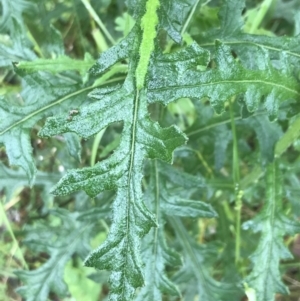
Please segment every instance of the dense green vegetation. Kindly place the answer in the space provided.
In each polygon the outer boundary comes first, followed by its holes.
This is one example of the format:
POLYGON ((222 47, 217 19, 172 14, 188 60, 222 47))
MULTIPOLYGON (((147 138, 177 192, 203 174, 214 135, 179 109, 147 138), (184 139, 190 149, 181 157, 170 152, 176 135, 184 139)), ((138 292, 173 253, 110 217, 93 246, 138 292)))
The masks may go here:
POLYGON ((300 63, 300 2, 296 0, 223 0, 126 0, 0 0, 0 300, 129 301, 299 301, 300 291, 300 63))

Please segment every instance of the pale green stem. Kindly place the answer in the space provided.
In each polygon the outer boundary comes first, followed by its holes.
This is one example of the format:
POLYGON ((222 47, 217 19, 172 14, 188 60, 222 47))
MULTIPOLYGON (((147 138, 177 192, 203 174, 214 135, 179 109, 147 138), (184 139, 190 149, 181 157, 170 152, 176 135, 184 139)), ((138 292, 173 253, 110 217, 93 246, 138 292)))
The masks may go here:
POLYGON ((196 9, 200 1, 201 0, 197 0, 194 5, 184 25, 181 31, 181 34, 182 36, 185 32, 188 26, 189 25, 193 15, 194 15, 196 9))
POLYGON ((102 76, 95 81, 93 85, 95 87, 99 85, 101 85, 107 82, 107 80, 111 78, 114 75, 118 73, 126 73, 128 70, 128 65, 120 64, 118 64, 114 66, 107 72, 102 76))
MULTIPOLYGON (((26 262, 23 256, 22 250, 20 249, 19 244, 17 240, 11 227, 11 225, 7 217, 6 212, 2 203, 2 200, 0 200, 0 226, 2 222, 3 223, 11 237, 12 241, 13 241, 14 245, 16 251, 12 253, 15 253, 16 253, 24 268, 28 270, 28 267, 26 262)), ((14 254, 12 254, 13 257, 14 254)))
POLYGON ((97 14, 91 5, 88 0, 81 0, 84 5, 94 20, 98 25, 105 35, 110 42, 114 45, 116 44, 116 42, 108 31, 98 15, 97 14))
POLYGON ((232 105, 233 107, 233 104, 230 100, 229 106, 230 110, 231 124, 233 139, 233 167, 232 165, 233 173, 233 178, 235 189, 235 194, 236 204, 235 208, 237 212, 236 221, 236 232, 235 230, 236 235, 235 256, 235 261, 237 265, 241 257, 240 256, 241 234, 241 219, 242 197, 242 191, 240 191, 240 176, 239 165, 238 144, 234 115, 232 105))
MULTIPOLYGON (((181 35, 182 35, 186 32, 188 25, 189 25, 192 18, 195 12, 198 5, 201 0, 197 0, 194 5, 184 25, 181 31, 181 35)), ((201 7, 206 5, 212 0, 207 0, 206 2, 201 4, 201 7)))
POLYGON ((275 155, 276 157, 280 157, 287 149, 291 144, 299 138, 300 134, 300 118, 298 118, 289 126, 288 130, 285 133, 276 144, 275 151, 275 155))
POLYGON ((27 32, 28 37, 30 40, 34 45, 34 50, 39 54, 40 58, 43 58, 44 57, 41 49, 37 42, 29 30, 27 32))
MULTIPOLYGON (((96 135, 93 142, 91 158, 90 163, 91 166, 94 166, 96 162, 97 153, 99 145, 104 133, 105 133, 106 128, 104 128, 96 135)), ((104 228, 107 234, 109 232, 109 228, 105 220, 101 219, 100 222, 104 228)))
POLYGON ((253 21, 251 28, 250 27, 249 33, 253 33, 260 27, 261 23, 263 20, 265 16, 272 4, 273 0, 266 0, 262 2, 254 20, 253 21))
POLYGON ((106 129, 107 128, 103 128, 95 137, 93 143, 91 156, 90 165, 93 166, 95 165, 97 154, 98 148, 101 140, 106 129))

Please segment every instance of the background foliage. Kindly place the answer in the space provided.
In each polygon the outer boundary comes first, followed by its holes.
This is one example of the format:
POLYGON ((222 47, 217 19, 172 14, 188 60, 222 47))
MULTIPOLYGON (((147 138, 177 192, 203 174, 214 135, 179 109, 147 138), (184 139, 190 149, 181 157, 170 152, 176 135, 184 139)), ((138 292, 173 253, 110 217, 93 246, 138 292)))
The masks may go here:
POLYGON ((144 17, 146 1, 126 0, 0 0, 0 274, 0 299, 33 301, 56 300, 143 300, 264 301, 279 300, 300 301, 300 204, 299 199, 300 101, 300 5, 298 0, 248 0, 205 1, 193 0, 161 0, 156 19, 155 12, 144 17), (152 45, 149 36, 157 31, 157 37, 152 45), (144 79, 141 75, 140 68, 148 71, 144 79))

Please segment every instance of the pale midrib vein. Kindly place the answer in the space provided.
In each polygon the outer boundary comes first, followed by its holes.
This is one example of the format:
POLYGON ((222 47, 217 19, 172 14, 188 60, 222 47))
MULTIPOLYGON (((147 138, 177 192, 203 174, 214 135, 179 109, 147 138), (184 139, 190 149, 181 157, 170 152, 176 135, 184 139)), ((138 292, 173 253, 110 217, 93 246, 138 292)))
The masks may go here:
POLYGON ((257 83, 264 84, 270 86, 275 87, 279 89, 283 89, 299 96, 300 96, 300 92, 279 84, 274 83, 261 80, 234 80, 228 81, 230 80, 225 80, 223 81, 214 82, 206 83, 202 83, 191 85, 174 86, 170 86, 153 89, 149 89, 149 92, 164 91, 171 89, 190 89, 198 87, 208 86, 215 85, 229 84, 250 83, 257 83))
POLYGON ((0 136, 4 134, 13 128, 23 123, 32 118, 36 115, 58 104, 63 102, 68 99, 74 96, 76 96, 89 90, 92 90, 96 88, 112 82, 118 81, 124 77, 119 77, 121 78, 117 78, 107 81, 96 86, 90 86, 74 92, 64 96, 53 102, 31 113, 27 115, 23 118, 10 126, 1 132, 0 131, 0 136))
MULTIPOLYGON (((295 57, 300 58, 300 54, 283 49, 277 48, 270 46, 265 45, 263 44, 257 43, 250 41, 225 41, 220 40, 223 44, 228 45, 248 44, 251 44, 259 47, 268 49, 274 51, 279 52, 283 52, 283 51, 288 54, 295 57)), ((199 46, 204 47, 215 46, 215 43, 211 42, 213 43, 209 43, 199 44, 199 46)))

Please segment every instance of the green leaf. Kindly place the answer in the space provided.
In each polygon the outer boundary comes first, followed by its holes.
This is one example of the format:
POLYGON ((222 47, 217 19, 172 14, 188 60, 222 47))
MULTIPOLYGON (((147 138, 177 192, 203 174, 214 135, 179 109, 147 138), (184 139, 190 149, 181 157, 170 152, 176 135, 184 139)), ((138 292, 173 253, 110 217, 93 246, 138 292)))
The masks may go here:
POLYGON ((263 164, 267 163, 272 162, 274 158, 274 154, 275 146, 277 142, 282 134, 282 130, 278 124, 270 122, 266 116, 254 116, 245 120, 245 123, 252 127, 255 132, 260 145, 261 159, 263 164))
POLYGON ((73 133, 65 133, 64 136, 69 152, 70 155, 79 162, 81 161, 81 149, 80 138, 79 136, 73 133))
POLYGON ((204 217, 208 218, 217 216, 215 212, 210 205, 204 203, 199 201, 189 200, 183 200, 181 196, 189 197, 198 188, 204 188, 203 178, 196 177, 180 171, 162 162, 155 160, 151 165, 151 175, 148 189, 145 195, 149 208, 156 213, 158 228, 151 230, 149 234, 145 237, 143 243, 144 249, 143 254, 143 258, 147 259, 145 263, 145 285, 141 290, 136 300, 140 301, 145 300, 162 300, 162 293, 170 295, 180 296, 178 289, 167 277, 165 270, 165 266, 167 265, 172 267, 181 263, 179 255, 167 246, 164 236, 164 227, 167 215, 173 216, 198 217, 204 217))
POLYGON ((181 31, 193 6, 197 1, 195 0, 165 0, 161 2, 161 6, 159 11, 160 27, 165 30, 168 34, 175 42, 180 43, 182 39, 181 36, 181 31))
POLYGON ((224 37, 229 38, 227 37, 233 36, 233 37, 238 33, 240 32, 244 24, 243 18, 242 17, 242 13, 245 7, 245 1, 243 0, 226 0, 228 1, 223 1, 221 8, 219 12, 219 16, 221 25, 220 32, 218 33, 218 37, 224 37))
POLYGON ((196 294, 200 300, 211 301, 217 301, 238 300, 241 296, 240 289, 235 285, 228 283, 216 281, 210 274, 207 265, 207 261, 212 259, 212 255, 215 259, 216 254, 207 254, 205 247, 196 245, 192 240, 179 218, 173 217, 169 217, 169 220, 174 229, 182 247, 187 261, 186 265, 177 277, 176 281, 180 281, 183 276, 184 281, 192 283, 192 289, 196 292, 188 298, 195 298, 196 294))
POLYGON ((0 143, 4 144, 11 165, 20 166, 27 174, 30 185, 34 184, 36 169, 32 154, 32 147, 30 141, 30 129, 40 120, 49 115, 56 114, 58 109, 62 112, 68 112, 72 108, 77 108, 84 101, 88 91, 93 88, 82 88, 80 84, 72 79, 67 77, 64 78, 56 77, 46 73, 37 73, 30 75, 23 75, 23 90, 19 98, 13 104, 7 99, 0 99, 0 116, 2 120, 0 127, 0 143))
POLYGON ((25 0, 18 0, 14 1, 6 0, 2 0, 1 4, 0 33, 3 34, 9 33, 10 36, 0 35, 0 67, 11 67, 12 61, 24 60, 25 59, 32 60, 36 58, 36 54, 31 50, 32 45, 27 36, 26 31, 26 27, 23 16, 24 13, 27 13, 35 10, 36 6, 32 2, 25 0))
MULTIPOLYGON (((196 120, 192 126, 187 129, 186 133, 191 141, 193 141, 192 146, 194 148, 189 151, 196 149, 207 154, 210 154, 212 150, 214 154, 214 160, 215 170, 219 171, 225 165, 227 157, 227 151, 229 144, 232 140, 232 131, 228 125, 231 121, 230 117, 229 112, 225 112, 221 115, 216 114, 211 106, 208 106, 198 101, 194 101, 195 109, 196 107, 197 116, 196 120), (213 146, 213 150, 209 149, 204 146, 206 144, 213 146), (199 147, 195 146, 196 142, 199 147)), ((237 116, 235 119, 236 121, 242 118, 237 116)))
MULTIPOLYGON (((248 69, 252 66, 259 68, 260 61, 256 61, 256 55, 263 49, 268 52, 270 59, 274 61, 273 63, 276 68, 281 69, 288 70, 293 66, 290 64, 295 64, 299 63, 300 55, 300 48, 299 44, 300 36, 293 37, 281 36, 271 37, 263 35, 253 35, 242 32, 243 23, 242 18, 242 12, 245 5, 245 0, 231 0, 227 1, 223 1, 223 4, 220 9, 219 16, 222 28, 209 30, 203 34, 200 43, 201 46, 206 47, 213 47, 215 43, 215 40, 219 40, 224 44, 230 46, 239 56, 243 63, 248 69)), ((290 4, 284 3, 285 8, 290 4)))
POLYGON ((299 138, 300 134, 300 119, 298 116, 289 126, 288 130, 284 133, 281 138, 277 141, 275 149, 275 154, 277 157, 281 156, 294 141, 299 138))
POLYGON ((211 205, 198 200, 191 199, 190 197, 196 189, 205 189, 206 186, 202 177, 198 176, 198 177, 185 173, 165 164, 158 164, 158 167, 159 179, 160 207, 162 211, 165 215, 173 216, 192 217, 198 217, 209 218, 218 217, 211 205))
POLYGON ((12 68, 12 62, 14 62, 22 60, 32 60, 36 59, 36 55, 31 49, 30 50, 31 46, 27 41, 26 43, 22 41, 14 40, 13 42, 10 40, 5 39, 4 37, 0 35, 0 67, 12 68))
POLYGON ((11 34, 16 36, 20 33, 16 32, 15 33, 16 27, 20 29, 24 27, 23 13, 31 11, 35 7, 33 3, 29 1, 25 0, 17 0, 13 1, 7 0, 1 0, 2 14, 2 16, 0 24, 0 32, 7 31, 11 31, 11 34))
POLYGON ((136 47, 135 42, 135 35, 137 31, 137 26, 135 26, 129 34, 122 40, 116 45, 108 49, 108 50, 101 54, 99 58, 96 63, 92 66, 90 70, 91 74, 95 75, 99 75, 103 73, 109 69, 111 67, 118 62, 123 60, 129 57, 129 56, 133 51, 134 47, 136 47))
POLYGON ((259 101, 261 97, 265 96, 264 106, 271 118, 276 118, 279 104, 284 101, 290 99, 299 99, 300 95, 300 90, 298 82, 293 76, 277 70, 269 64, 268 57, 266 53, 262 51, 260 58, 260 70, 254 70, 247 69, 240 63, 235 61, 230 52, 228 47, 218 42, 216 46, 216 53, 215 58, 216 68, 199 71, 197 69, 201 59, 208 64, 208 53, 194 43, 190 46, 173 54, 158 55, 151 69, 151 73, 149 76, 148 95, 150 102, 161 102, 165 104, 183 97, 198 98, 209 97, 211 103, 220 114, 224 109, 224 103, 231 97, 241 93, 245 94, 245 102, 249 110, 253 111, 258 108, 259 101), (188 62, 184 62, 184 58, 188 54, 190 58, 188 62), (191 67, 192 57, 195 65, 191 67), (198 57, 202 51, 202 57, 198 57))
MULTIPOLYGON (((28 185, 28 179, 26 173, 22 170, 13 170, 8 168, 0 162, 0 190, 4 189, 7 203, 11 199, 13 194, 17 189, 28 185)), ((59 174, 54 174, 38 171, 37 174, 37 180, 35 181, 35 185, 39 185, 43 186, 44 191, 44 195, 45 195, 49 198, 51 198, 50 194, 49 196, 50 188, 60 179, 61 175, 59 174)))
POLYGON ((160 171, 158 167, 162 165, 155 159, 151 165, 151 176, 148 188, 145 194, 145 198, 148 206, 156 215, 156 222, 159 226, 148 233, 143 240, 142 244, 143 246, 142 253, 145 263, 145 285, 138 294, 136 301, 143 301, 141 300, 150 301, 154 300, 161 301, 162 299, 162 292, 169 295, 180 296, 178 289, 168 278, 165 271, 165 265, 174 266, 181 264, 181 258, 176 252, 168 247, 164 235, 164 228, 165 220, 164 215, 161 210, 161 202, 164 200, 161 198, 160 181, 160 171))
POLYGON ((95 134, 113 122, 124 121, 123 132, 120 144, 112 156, 102 162, 99 162, 93 167, 69 171, 56 186, 53 193, 57 195, 65 195, 82 189, 91 196, 95 196, 105 190, 118 190, 113 207, 113 218, 111 230, 106 241, 86 259, 85 265, 102 269, 107 269, 113 271, 110 278, 111 288, 111 300, 128 300, 132 297, 136 288, 143 285, 143 280, 139 248, 139 240, 156 224, 153 216, 146 208, 142 199, 141 180, 143 176, 143 158, 158 159, 171 163, 173 150, 187 140, 177 127, 161 128, 158 123, 152 122, 148 116, 146 95, 142 89, 139 94, 134 88, 134 79, 130 72, 124 84, 121 88, 104 95, 100 90, 91 94, 96 101, 88 106, 82 106, 77 114, 67 122, 65 117, 54 117, 48 118, 46 124, 38 135, 49 136, 70 131, 74 132, 82 137, 87 138, 95 134))
POLYGON ((283 241, 284 235, 288 234, 292 235, 300 231, 300 224, 290 219, 284 214, 282 204, 282 183, 278 163, 275 161, 268 165, 266 175, 266 197, 265 204, 261 212, 252 220, 247 222, 243 225, 244 229, 251 229, 256 232, 261 232, 261 237, 259 241, 257 249, 251 257, 253 264, 253 269, 250 274, 246 279, 248 286, 254 289, 256 293, 256 297, 257 301, 273 301, 276 293, 287 294, 289 291, 282 281, 279 269, 279 264, 282 259, 289 259, 293 258, 283 241))
POLYGON ((89 250, 89 234, 91 226, 76 221, 77 213, 72 214, 62 209, 58 209, 51 212, 53 216, 57 217, 61 220, 62 224, 52 228, 45 222, 35 229, 34 228, 28 229, 26 244, 36 251, 45 252, 50 255, 48 261, 34 271, 16 271, 17 276, 26 284, 18 289, 18 293, 28 301, 47 301, 49 292, 53 292, 62 298, 68 294, 68 289, 63 279, 65 266, 75 252, 84 257, 89 250))
MULTIPOLYGON (((45 57, 50 57, 63 56, 65 52, 63 40, 63 39, 61 34, 51 23, 46 25, 49 25, 44 27, 44 32, 40 33, 41 36, 46 35, 46 38, 41 41, 41 49, 45 57)), ((40 71, 46 71, 45 69, 40 71)))

